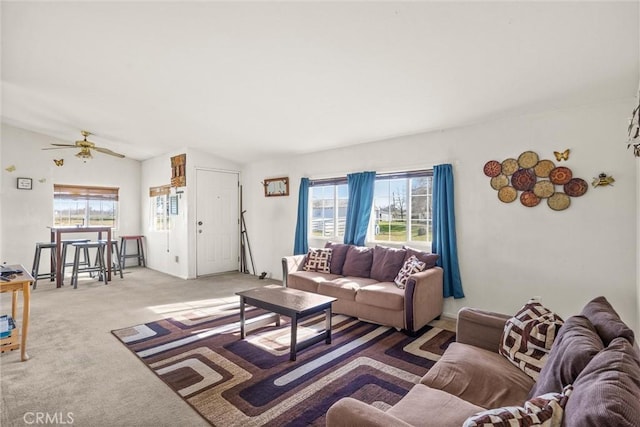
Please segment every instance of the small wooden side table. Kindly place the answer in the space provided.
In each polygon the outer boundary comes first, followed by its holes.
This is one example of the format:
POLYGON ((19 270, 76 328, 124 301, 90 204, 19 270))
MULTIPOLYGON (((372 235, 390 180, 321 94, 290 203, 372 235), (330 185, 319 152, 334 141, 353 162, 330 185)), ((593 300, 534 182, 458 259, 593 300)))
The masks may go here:
MULTIPOLYGON (((2 352, 19 348, 21 349, 21 360, 25 361, 29 359, 26 349, 26 345, 29 321, 30 303, 30 287, 34 280, 27 270, 21 265, 8 265, 7 268, 14 270, 20 270, 24 273, 15 275, 10 281, 0 281, 0 293, 12 292, 12 316, 15 321, 17 314, 17 293, 22 290, 23 298, 23 307, 20 337, 20 343, 15 339, 8 338, 0 339, 0 345, 3 341, 9 343, 1 346, 2 352)), ((12 332, 15 333, 18 328, 12 332)))

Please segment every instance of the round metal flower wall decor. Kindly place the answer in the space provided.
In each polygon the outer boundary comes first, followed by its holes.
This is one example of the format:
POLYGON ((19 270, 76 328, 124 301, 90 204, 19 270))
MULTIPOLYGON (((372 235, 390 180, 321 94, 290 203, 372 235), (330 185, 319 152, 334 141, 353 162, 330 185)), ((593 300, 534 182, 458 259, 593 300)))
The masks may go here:
MULTIPOLYGON (((505 203, 511 203, 519 198, 521 204, 527 207, 532 207, 536 206, 545 200, 549 208, 558 211, 567 209, 571 203, 571 198, 582 196, 588 189, 588 184, 585 180, 573 176, 572 170, 565 166, 558 166, 550 159, 541 159, 534 151, 525 151, 516 158, 509 158, 502 161, 492 160, 485 163, 483 170, 485 175, 490 178, 490 186, 497 191, 499 200, 505 203)), ((554 153, 557 162, 569 160, 570 149, 554 153)))

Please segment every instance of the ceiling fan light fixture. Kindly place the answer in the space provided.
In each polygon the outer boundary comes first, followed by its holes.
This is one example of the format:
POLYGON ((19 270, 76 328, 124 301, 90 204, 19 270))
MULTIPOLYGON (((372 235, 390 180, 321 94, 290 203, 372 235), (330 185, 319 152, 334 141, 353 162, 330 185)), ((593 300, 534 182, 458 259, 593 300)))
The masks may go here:
POLYGON ((84 160, 84 161, 92 159, 93 157, 89 149, 85 147, 83 147, 80 152, 78 152, 75 156, 79 158, 84 160))

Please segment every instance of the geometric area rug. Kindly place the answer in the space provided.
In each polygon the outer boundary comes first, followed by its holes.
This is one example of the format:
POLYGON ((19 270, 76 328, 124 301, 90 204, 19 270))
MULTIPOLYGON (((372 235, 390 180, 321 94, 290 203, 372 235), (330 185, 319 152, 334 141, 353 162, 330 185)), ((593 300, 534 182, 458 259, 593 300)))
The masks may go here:
MULTIPOLYGON (((327 345, 322 341, 298 352, 296 361, 289 361, 290 326, 287 317, 281 316, 281 326, 276 327, 264 310, 246 307, 247 323, 253 325, 243 341, 239 337, 239 303, 224 303, 203 309, 176 313, 163 320, 113 331, 114 335, 142 361, 148 368, 214 426, 324 426, 327 409, 339 399, 349 396, 385 410, 399 401, 439 358, 455 338, 455 333, 450 330, 428 325, 414 338, 393 328, 367 323, 351 317, 335 314, 332 318, 332 343, 327 345)), ((298 323, 298 341, 311 336, 324 328, 324 313, 298 323)))

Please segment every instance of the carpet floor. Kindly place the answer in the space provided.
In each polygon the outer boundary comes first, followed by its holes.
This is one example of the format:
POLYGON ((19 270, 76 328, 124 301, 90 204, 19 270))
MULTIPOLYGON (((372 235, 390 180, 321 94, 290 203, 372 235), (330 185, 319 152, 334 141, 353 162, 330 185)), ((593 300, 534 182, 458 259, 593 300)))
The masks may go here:
MULTIPOLYGON (((241 341, 239 337, 239 303, 227 303, 174 312, 169 318, 112 331, 114 335, 166 384, 210 423, 217 426, 282 426, 325 425, 325 413, 332 404, 341 398, 349 396, 384 409, 396 403, 428 370, 455 339, 455 323, 448 321, 436 321, 425 327, 417 337, 410 337, 392 328, 367 323, 340 314, 332 317, 332 344, 321 342, 299 352, 296 361, 289 361, 290 326, 284 316, 282 326, 264 326, 266 314, 258 309, 248 310, 247 315, 258 326, 241 341)), ((299 323, 298 340, 318 333, 324 326, 324 314, 299 323)))

